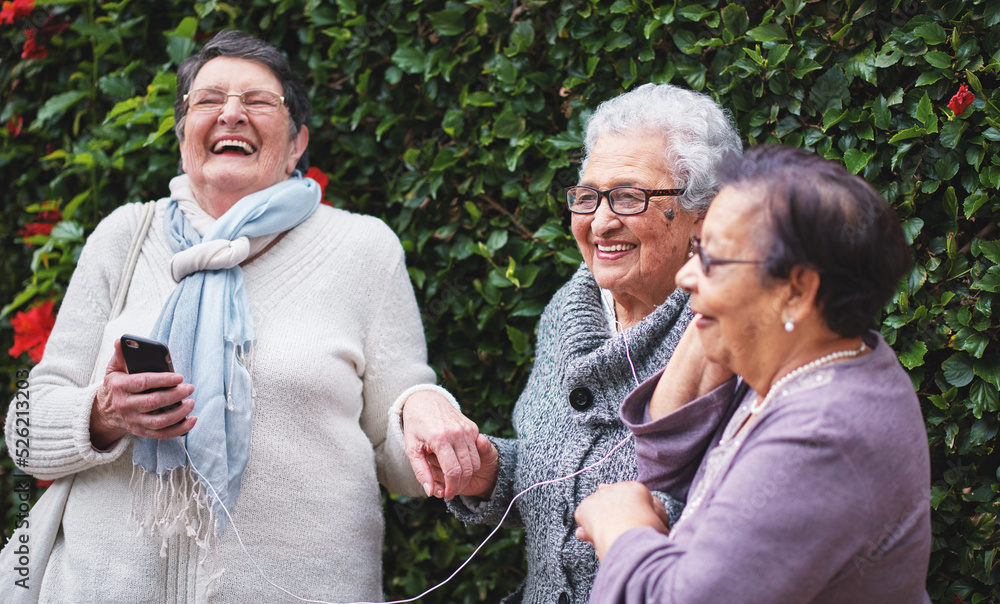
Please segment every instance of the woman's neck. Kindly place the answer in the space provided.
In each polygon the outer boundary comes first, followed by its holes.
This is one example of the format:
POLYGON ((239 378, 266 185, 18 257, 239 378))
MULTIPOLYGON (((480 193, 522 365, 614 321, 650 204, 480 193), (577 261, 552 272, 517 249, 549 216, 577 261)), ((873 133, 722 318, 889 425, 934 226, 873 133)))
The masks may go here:
POLYGON ((788 335, 787 345, 773 347, 773 353, 767 355, 771 359, 763 359, 752 375, 742 376, 762 399, 771 389, 778 380, 798 369, 834 353, 859 349, 862 343, 862 337, 846 338, 830 331, 796 339, 794 332, 788 335))
POLYGON ((636 298, 630 297, 626 297, 621 301, 618 296, 613 296, 614 302, 613 304, 618 331, 622 331, 640 322, 655 310, 660 305, 649 302, 644 302, 636 298))

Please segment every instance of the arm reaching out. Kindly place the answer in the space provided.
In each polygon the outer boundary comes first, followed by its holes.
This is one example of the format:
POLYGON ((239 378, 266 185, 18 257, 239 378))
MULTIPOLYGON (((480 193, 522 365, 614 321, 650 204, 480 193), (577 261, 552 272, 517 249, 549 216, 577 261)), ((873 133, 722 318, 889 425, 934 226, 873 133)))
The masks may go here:
POLYGON ((586 498, 575 511, 574 518, 580 525, 576 532, 576 537, 594 546, 599 560, 603 559, 604 554, 621 535, 633 528, 647 526, 653 528, 664 535, 668 534, 668 516, 662 502, 642 483, 632 481, 599 486, 598 490, 586 498))
POLYGON ((666 367, 649 403, 649 411, 652 420, 656 420, 680 408, 689 402, 706 394, 733 377, 733 373, 715 360, 709 358, 701 340, 697 325, 701 315, 697 313, 679 342, 666 367))
POLYGON ((427 390, 413 392, 407 399, 403 408, 403 428, 407 454, 417 478, 427 495, 450 499, 459 495, 484 496, 494 489, 498 468, 498 454, 491 442, 479 433, 477 425, 467 418, 439 393, 427 390))

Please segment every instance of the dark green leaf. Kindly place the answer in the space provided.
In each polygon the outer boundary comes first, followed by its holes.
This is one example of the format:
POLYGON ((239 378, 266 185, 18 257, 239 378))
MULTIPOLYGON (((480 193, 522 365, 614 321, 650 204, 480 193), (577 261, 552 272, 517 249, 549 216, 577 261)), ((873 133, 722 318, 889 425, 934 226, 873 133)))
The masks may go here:
POLYGON ((942 145, 948 148, 955 149, 963 133, 969 124, 965 121, 947 121, 941 128, 939 136, 942 145))
POLYGON ((932 51, 925 54, 924 58, 931 66, 942 69, 948 69, 951 65, 951 57, 945 53, 940 51, 932 51))
POLYGON ((983 417, 984 412, 996 412, 998 407, 998 401, 1000 401, 1000 395, 996 387, 986 382, 981 381, 977 381, 970 387, 970 400, 973 414, 977 419, 983 417))
POLYGON ((38 130, 45 124, 50 121, 60 118, 66 111, 77 103, 86 96, 86 93, 81 91, 69 91, 50 97, 39 110, 35 121, 32 125, 32 130, 38 130))
POLYGON ((412 46, 406 46, 397 49, 392 55, 391 60, 405 72, 413 74, 419 74, 424 72, 427 67, 427 54, 420 48, 412 46))
POLYGON ((967 386, 974 378, 972 359, 964 352, 959 352, 954 354, 942 363, 942 368, 945 378, 949 384, 959 387, 967 386))
POLYGON ((866 167, 874 156, 874 153, 865 153, 856 149, 849 149, 845 151, 844 158, 847 169, 852 173, 856 174, 866 167))
POLYGON ((992 354, 984 357, 975 361, 974 372, 977 376, 985 380, 1000 390, 1000 355, 992 354))
POLYGON ((754 41, 761 42, 781 41, 787 39, 787 34, 783 28, 776 24, 771 23, 751 29, 747 32, 747 37, 754 41))
POLYGON ((915 35, 925 40, 928 45, 933 45, 944 44, 947 40, 947 34, 943 27, 937 23, 929 23, 918 26, 913 30, 915 35))
POLYGON ((460 35, 466 33, 467 29, 464 20, 463 13, 456 10, 444 10, 429 14, 428 18, 432 25, 439 35, 460 35))
POLYGON ((921 341, 916 341, 903 352, 899 355, 899 359, 902 365, 908 369, 912 369, 922 365, 924 357, 928 350, 926 344, 921 341))
POLYGON ((834 66, 818 78, 810 89, 809 98, 818 111, 823 112, 833 108, 841 109, 845 100, 849 97, 845 75, 842 69, 838 66, 834 66))

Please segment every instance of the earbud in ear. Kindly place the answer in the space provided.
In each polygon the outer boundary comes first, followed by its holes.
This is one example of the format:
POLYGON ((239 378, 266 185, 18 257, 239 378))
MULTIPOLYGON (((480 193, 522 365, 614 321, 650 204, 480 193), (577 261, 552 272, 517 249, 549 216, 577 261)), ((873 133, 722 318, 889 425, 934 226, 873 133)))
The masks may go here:
POLYGON ((664 214, 668 220, 673 220, 675 216, 673 210, 671 209, 666 209, 665 211, 664 209, 664 214))

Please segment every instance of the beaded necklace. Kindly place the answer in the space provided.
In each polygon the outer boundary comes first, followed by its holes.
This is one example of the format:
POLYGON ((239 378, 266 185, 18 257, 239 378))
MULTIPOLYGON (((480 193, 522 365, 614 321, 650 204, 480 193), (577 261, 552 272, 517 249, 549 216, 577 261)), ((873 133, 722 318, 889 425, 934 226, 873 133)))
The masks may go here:
POLYGON ((861 345, 858 349, 840 351, 829 354, 797 368, 787 373, 776 381, 758 405, 756 399, 751 405, 749 411, 751 415, 758 415, 780 391, 784 385, 802 374, 839 359, 858 356, 866 350, 866 346, 863 341, 861 345))
POLYGON ((842 351, 829 354, 797 368, 779 378, 769 390, 759 405, 756 400, 751 404, 747 416, 740 419, 734 417, 732 421, 739 422, 738 426, 731 423, 716 447, 707 453, 704 463, 704 473, 700 481, 693 485, 691 494, 679 520, 674 526, 674 531, 682 523, 686 522, 700 507, 709 489, 709 485, 714 483, 718 473, 729 463, 725 459, 731 459, 741 446, 746 436, 743 428, 750 419, 763 411, 769 403, 781 393, 781 389, 790 381, 805 373, 842 358, 855 357, 862 354, 867 348, 863 341, 859 349, 842 351))

